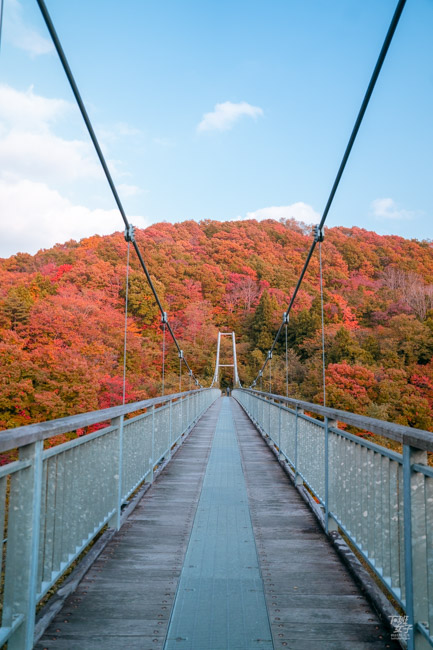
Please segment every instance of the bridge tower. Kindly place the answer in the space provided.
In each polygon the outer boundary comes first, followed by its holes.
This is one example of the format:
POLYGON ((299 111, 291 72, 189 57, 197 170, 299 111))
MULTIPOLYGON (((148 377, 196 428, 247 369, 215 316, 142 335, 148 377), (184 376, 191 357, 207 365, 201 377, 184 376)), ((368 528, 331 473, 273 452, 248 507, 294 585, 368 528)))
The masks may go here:
POLYGON ((219 382, 219 369, 226 367, 233 367, 233 387, 239 387, 240 384, 237 366, 236 345, 235 332, 218 332, 217 350, 215 371, 211 387, 218 386, 219 382), (220 357, 221 337, 224 336, 230 336, 232 340, 233 363, 229 364, 224 364, 220 363, 220 357))

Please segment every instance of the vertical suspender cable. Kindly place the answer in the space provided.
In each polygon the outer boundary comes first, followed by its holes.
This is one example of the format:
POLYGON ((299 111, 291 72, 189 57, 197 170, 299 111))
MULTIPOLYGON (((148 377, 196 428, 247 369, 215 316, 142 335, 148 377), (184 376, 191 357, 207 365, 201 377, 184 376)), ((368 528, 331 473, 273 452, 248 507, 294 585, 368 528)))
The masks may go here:
POLYGON ((163 321, 163 331, 162 352, 162 388, 161 393, 163 397, 165 393, 165 351, 166 329, 166 324, 164 319, 163 321))
POLYGON ((179 392, 182 392, 182 357, 180 357, 179 368, 179 392))
POLYGON ((288 399, 288 392, 289 394, 288 385, 289 384, 288 377, 288 326, 286 321, 285 323, 285 364, 286 384, 286 396, 288 399))
POLYGON ((323 387, 323 405, 326 406, 326 390, 325 367, 325 343, 324 320, 324 306, 323 285, 322 262, 322 243, 319 239, 319 258, 320 280, 321 307, 321 316, 322 338, 322 365, 323 387))
POLYGON ((127 260, 126 281, 125 304, 125 315, 124 338, 124 342, 123 375, 123 385, 122 404, 125 404, 126 384, 126 364, 127 342, 127 327, 128 305, 129 277, 129 269, 130 247, 130 240, 127 243, 127 260))
POLYGON ((270 359, 269 362, 269 392, 272 393, 272 374, 271 369, 272 359, 270 359))

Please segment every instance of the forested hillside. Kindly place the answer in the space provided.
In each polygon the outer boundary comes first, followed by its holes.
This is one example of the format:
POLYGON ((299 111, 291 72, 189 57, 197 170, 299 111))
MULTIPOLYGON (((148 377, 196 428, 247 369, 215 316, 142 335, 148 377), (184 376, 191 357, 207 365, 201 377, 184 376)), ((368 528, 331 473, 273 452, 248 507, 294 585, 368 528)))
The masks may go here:
MULTIPOLYGON (((8 428, 121 403, 126 262, 126 244, 121 233, 71 242, 32 255, 18 254, 0 263, 0 428, 8 428)), ((433 430, 433 243, 380 235, 357 228, 326 229, 323 250, 325 301, 325 334, 328 404, 377 417, 433 430)), ((312 240, 311 228, 292 221, 260 221, 160 223, 135 234, 173 328, 194 371, 207 386, 213 376, 217 330, 236 331, 240 379, 245 385, 253 381, 278 328, 312 240)), ((127 401, 158 395, 161 389, 162 340, 160 316, 133 253, 129 292, 127 371, 127 401)), ((295 305, 288 329, 290 394, 314 401, 322 401, 321 330, 318 258, 315 254, 295 305)), ((272 363, 272 390, 285 393, 284 335, 272 363)), ((172 345, 168 345, 166 392, 177 392, 179 362, 172 345)), ((184 375, 182 388, 188 388, 188 377, 184 375)), ((269 389, 266 377, 262 388, 269 389)))

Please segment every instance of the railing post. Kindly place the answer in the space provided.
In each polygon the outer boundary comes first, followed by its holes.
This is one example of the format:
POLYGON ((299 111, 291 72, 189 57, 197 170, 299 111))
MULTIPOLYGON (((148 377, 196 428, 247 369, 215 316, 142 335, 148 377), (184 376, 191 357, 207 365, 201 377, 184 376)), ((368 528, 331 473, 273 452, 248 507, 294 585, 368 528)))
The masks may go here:
POLYGON ((116 511, 110 523, 114 526, 116 530, 120 530, 120 522, 122 502, 122 492, 123 470, 123 441, 124 419, 123 414, 122 416, 115 418, 111 421, 112 426, 116 427, 118 432, 117 457, 115 462, 117 463, 117 470, 115 477, 117 485, 115 505, 116 511))
POLYGON ((151 469, 149 482, 153 483, 154 477, 154 469, 155 447, 155 406, 154 404, 151 408, 152 428, 152 432, 151 443, 152 441, 151 450, 151 460, 150 458, 151 465, 151 469))
POLYGON ((330 500, 330 487, 329 464, 329 428, 332 426, 337 426, 337 421, 333 420, 329 420, 327 416, 325 416, 324 423, 325 427, 324 431, 325 437, 325 531, 327 534, 332 531, 338 531, 338 526, 334 519, 330 514, 330 508, 329 504, 330 500))
POLYGON ((278 405, 278 449, 279 451, 278 458, 281 459, 284 457, 281 450, 281 430, 282 424, 281 419, 282 421, 282 416, 281 401, 278 405))
POLYGON ((8 650, 29 650, 33 647, 37 586, 38 562, 42 483, 42 463, 43 441, 38 441, 20 448, 19 460, 31 462, 30 466, 14 474, 11 479, 7 550, 5 579, 4 608, 2 626, 10 627, 18 616, 23 616, 24 620, 8 642, 8 650))
POLYGON ((328 417, 325 416, 325 455, 325 517, 325 530, 328 535, 329 502, 329 442, 329 438, 328 417))
POLYGON ((108 526, 117 530, 120 530, 120 521, 122 501, 122 488, 123 466, 123 439, 124 415, 111 419, 111 425, 117 429, 117 444, 113 455, 114 467, 114 472, 113 476, 115 484, 114 483, 113 499, 115 512, 108 522, 108 526))
POLYGON ((172 405, 172 401, 170 398, 169 405, 169 449, 168 458, 171 458, 172 454, 172 405))
POLYGON ((303 485, 303 481, 302 477, 298 474, 298 415, 304 411, 296 405, 295 426, 295 456, 294 461, 295 465, 294 470, 295 468, 295 485, 303 485))
POLYGON ((269 414, 268 419, 268 433, 267 431, 268 436, 272 439, 271 432, 271 398, 269 398, 268 401, 269 414))
POLYGON ((422 474, 411 469, 414 464, 427 464, 427 453, 408 445, 403 445, 403 481, 404 503, 404 535, 405 569, 406 611, 409 627, 407 645, 408 650, 426 650, 431 646, 416 627, 416 622, 425 623, 428 619, 428 608, 427 575, 425 569, 426 547, 426 532, 424 490, 424 478, 422 474))

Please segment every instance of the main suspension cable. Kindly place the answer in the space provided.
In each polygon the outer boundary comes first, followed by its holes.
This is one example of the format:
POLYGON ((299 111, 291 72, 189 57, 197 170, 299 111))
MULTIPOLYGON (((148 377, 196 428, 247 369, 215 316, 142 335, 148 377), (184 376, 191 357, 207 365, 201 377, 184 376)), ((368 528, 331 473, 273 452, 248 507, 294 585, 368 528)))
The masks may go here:
MULTIPOLYGON (((399 21, 407 0, 399 0, 393 16, 371 77, 350 137, 333 185, 319 224, 315 229, 315 236, 286 311, 285 314, 289 315, 294 303, 308 267, 315 248, 318 242, 318 237, 322 235, 323 228, 338 187, 351 152, 373 92, 399 21)), ((284 324, 281 324, 269 352, 273 352, 282 330, 284 324)), ((268 363, 269 357, 267 357, 261 369, 262 372, 268 363)), ((259 376, 259 374, 250 386, 254 386, 259 376)))
MULTIPOLYGON (((131 225, 127 217, 102 151, 76 83, 62 46, 47 8, 44 0, 37 0, 37 2, 54 45, 77 103, 91 139, 105 175, 127 231, 131 229, 131 225)), ((162 315, 164 314, 164 310, 146 265, 134 237, 132 237, 131 242, 132 243, 156 302, 162 315)), ((179 344, 171 327, 168 322, 166 322, 168 330, 180 354, 181 350, 179 344)), ((189 365, 184 358, 185 365, 190 369, 189 365)))

